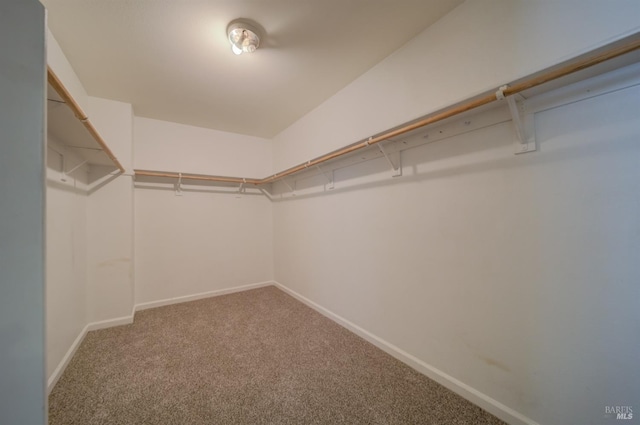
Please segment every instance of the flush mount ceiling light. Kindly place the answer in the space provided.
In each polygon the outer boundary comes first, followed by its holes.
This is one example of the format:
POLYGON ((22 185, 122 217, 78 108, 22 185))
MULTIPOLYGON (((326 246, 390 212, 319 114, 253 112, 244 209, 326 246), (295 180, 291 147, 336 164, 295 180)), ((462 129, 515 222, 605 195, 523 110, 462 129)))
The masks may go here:
POLYGON ((252 53, 259 47, 260 38, 258 34, 258 30, 254 26, 243 21, 239 21, 235 20, 227 27, 228 38, 234 54, 239 55, 243 53, 252 53))

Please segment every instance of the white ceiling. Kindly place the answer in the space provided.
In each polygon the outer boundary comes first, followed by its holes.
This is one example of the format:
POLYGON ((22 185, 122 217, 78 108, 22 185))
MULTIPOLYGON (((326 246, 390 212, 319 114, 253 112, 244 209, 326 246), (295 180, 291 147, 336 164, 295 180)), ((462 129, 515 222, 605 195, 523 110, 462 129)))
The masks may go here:
POLYGON ((132 103, 136 115, 243 134, 271 138, 334 94, 458 5, 463 0, 41 0, 48 10, 49 27, 90 95, 132 103), (264 31, 260 47, 255 53, 234 56, 225 35, 228 23, 237 18, 247 18, 259 24, 264 31))

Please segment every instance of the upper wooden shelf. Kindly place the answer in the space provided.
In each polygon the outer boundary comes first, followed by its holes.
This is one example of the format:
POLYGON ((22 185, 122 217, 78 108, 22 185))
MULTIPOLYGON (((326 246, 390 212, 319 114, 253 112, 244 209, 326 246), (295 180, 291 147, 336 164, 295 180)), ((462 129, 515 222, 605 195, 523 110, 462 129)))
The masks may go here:
POLYGON ((73 151, 89 164, 114 167, 124 172, 124 168, 95 128, 87 116, 51 69, 48 67, 47 74, 48 84, 47 121, 48 131, 57 141, 73 151))

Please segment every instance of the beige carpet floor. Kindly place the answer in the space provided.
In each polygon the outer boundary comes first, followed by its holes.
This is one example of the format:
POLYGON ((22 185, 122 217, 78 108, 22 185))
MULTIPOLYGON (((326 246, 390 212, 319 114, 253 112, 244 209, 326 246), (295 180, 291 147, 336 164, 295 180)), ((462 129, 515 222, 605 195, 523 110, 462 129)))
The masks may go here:
POLYGON ((359 337, 274 287, 266 287, 249 291, 137 312, 134 324, 89 332, 49 398, 49 420, 51 425, 132 424, 184 425, 193 424, 499 424, 503 422, 405 365, 359 337))

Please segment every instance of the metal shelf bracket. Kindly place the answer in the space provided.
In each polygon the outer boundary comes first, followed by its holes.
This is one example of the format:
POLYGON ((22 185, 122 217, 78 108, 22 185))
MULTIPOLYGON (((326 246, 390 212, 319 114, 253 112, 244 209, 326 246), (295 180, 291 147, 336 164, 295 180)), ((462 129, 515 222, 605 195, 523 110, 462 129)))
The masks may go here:
POLYGON ((74 166, 69 170, 66 170, 67 165, 66 148, 61 151, 49 145, 47 147, 57 153, 60 157, 61 161, 60 166, 60 179, 62 182, 66 182, 68 177, 74 172, 84 165, 88 163, 88 160, 83 160, 79 163, 74 166))
POLYGON ((182 173, 179 173, 179 174, 178 180, 175 186, 175 195, 178 196, 182 196, 182 186, 181 188, 182 180, 182 173))
POLYGON ((296 183, 294 179, 293 186, 288 183, 286 179, 283 178, 282 181, 289 189, 292 195, 292 196, 296 196, 295 191, 295 189, 296 183))
POLYGON ((316 167, 323 176, 327 179, 327 183, 326 187, 330 190, 334 189, 334 172, 335 171, 331 170, 331 177, 319 166, 321 165, 316 165, 316 167))
POLYGON ((72 173, 84 165, 87 164, 88 161, 86 160, 81 161, 78 165, 74 166, 71 170, 65 171, 63 172, 68 175, 72 173))
POLYGON ((387 153, 381 143, 379 142, 378 147, 380 151, 384 156, 390 165, 393 171, 392 173, 392 177, 397 177, 402 176, 402 172, 401 157, 400 151, 390 154, 387 153), (395 164, 393 163, 395 159, 395 164), (393 161, 392 159, 393 156, 393 161))
POLYGON ((274 198, 273 197, 270 193, 270 192, 266 190, 262 187, 258 187, 258 190, 265 196, 270 200, 273 201, 274 198))
POLYGON ((239 193, 243 193, 246 190, 244 186, 245 186, 246 182, 246 178, 241 179, 243 180, 239 187, 238 191, 239 193))
POLYGON ((516 145, 515 154, 519 154, 536 151, 536 144, 533 117, 533 113, 526 113, 525 100, 522 96, 518 94, 509 96, 505 96, 504 91, 509 87, 506 85, 499 88, 495 95, 498 100, 506 100, 518 140, 516 145))

